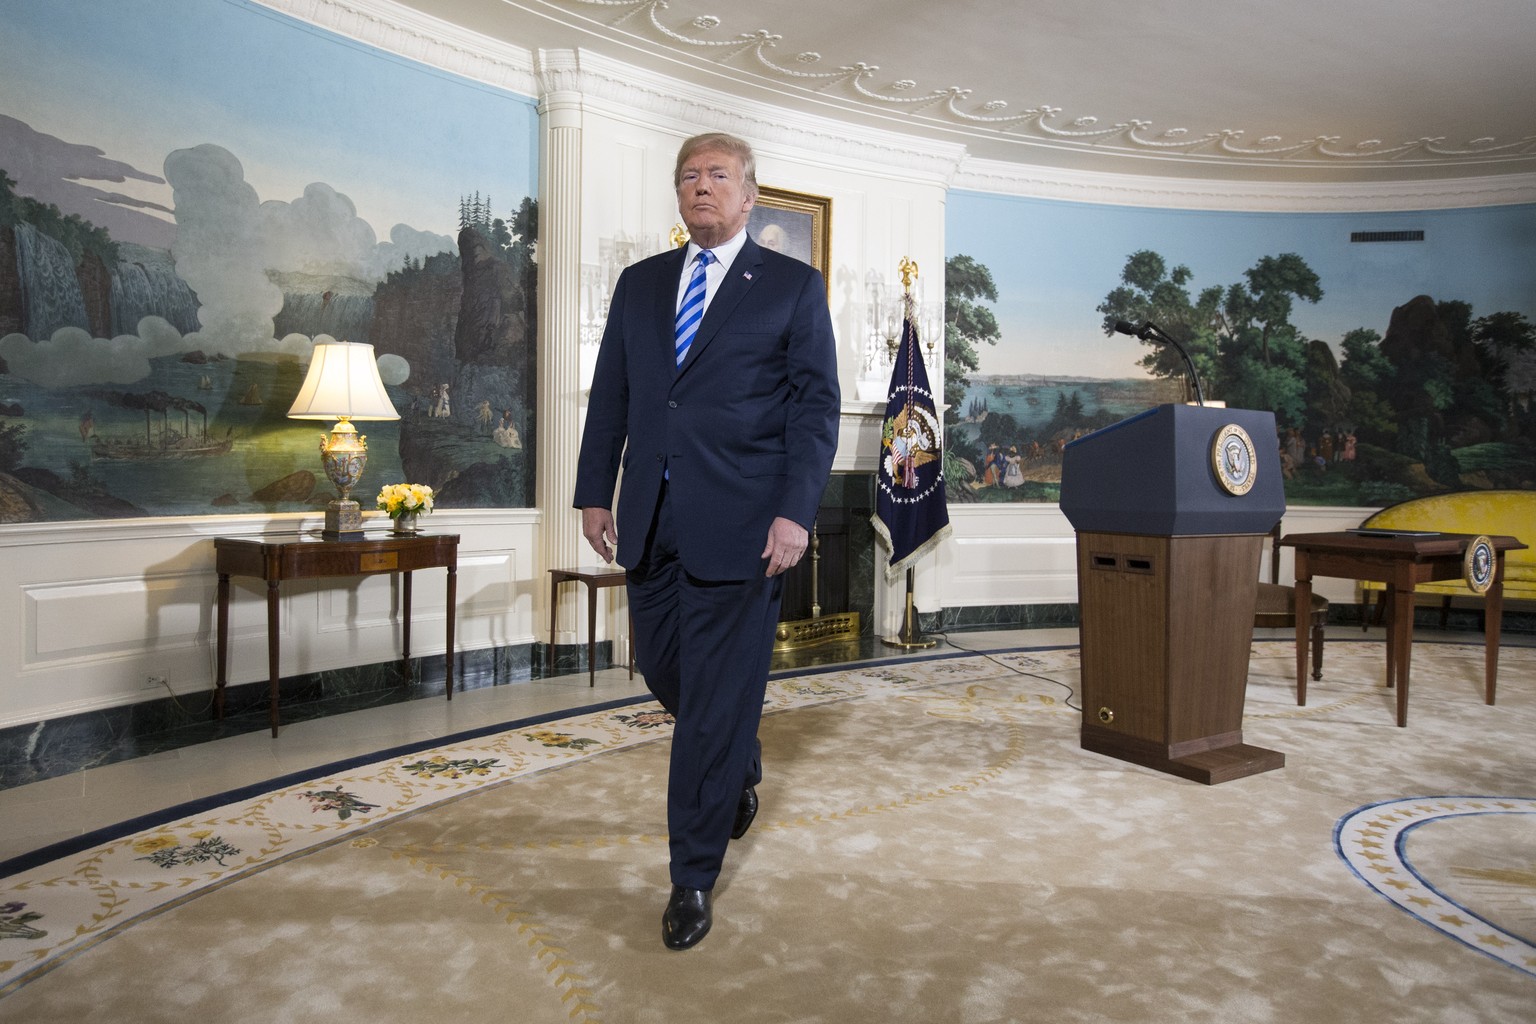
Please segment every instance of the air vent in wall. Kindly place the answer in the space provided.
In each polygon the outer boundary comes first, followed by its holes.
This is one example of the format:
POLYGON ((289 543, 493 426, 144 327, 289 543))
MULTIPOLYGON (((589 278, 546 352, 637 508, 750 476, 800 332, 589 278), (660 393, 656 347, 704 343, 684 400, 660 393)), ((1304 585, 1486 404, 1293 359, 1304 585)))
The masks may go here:
POLYGON ((1423 230, 1404 230, 1402 231, 1359 231, 1351 233, 1350 242, 1355 243, 1384 242, 1424 242, 1425 234, 1423 230))

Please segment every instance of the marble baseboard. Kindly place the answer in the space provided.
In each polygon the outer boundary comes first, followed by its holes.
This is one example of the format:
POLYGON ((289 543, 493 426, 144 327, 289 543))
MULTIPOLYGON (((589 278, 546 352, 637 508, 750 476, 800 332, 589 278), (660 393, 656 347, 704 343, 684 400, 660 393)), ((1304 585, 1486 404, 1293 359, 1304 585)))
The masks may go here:
MULTIPOLYGON (((926 633, 960 632, 986 630, 1053 628, 1076 628, 1079 624, 1077 604, 1036 604, 1030 605, 948 608, 932 613, 919 612, 919 627, 926 633)), ((1443 627, 1438 606, 1418 605, 1415 609, 1415 630, 1427 629, 1482 634, 1483 616, 1479 607, 1451 607, 1443 627)), ((1536 610, 1506 606, 1501 621, 1501 634, 1505 636, 1536 636, 1536 610)), ((1330 625, 1359 627, 1363 609, 1360 604, 1334 602, 1330 604, 1328 621, 1330 625)))
POLYGON ((1074 628, 1079 625, 1077 604, 1030 604, 1025 605, 947 608, 935 613, 924 613, 919 609, 919 625, 926 632, 957 632, 989 630, 1056 628, 1074 628))
MULTIPOLYGON (((214 720, 212 691, 179 695, 0 730, 0 790, 217 739, 269 729, 267 682, 227 686, 223 720, 214 720)), ((280 684, 280 713, 285 724, 445 694, 443 657, 436 655, 412 660, 411 678, 407 679, 398 661, 283 678, 280 684)), ((547 644, 460 651, 456 658, 458 692, 586 670, 586 645, 557 646, 554 672, 546 671, 547 644)), ((611 665, 611 643, 601 643, 596 652, 599 669, 611 665)))
MULTIPOLYGON (((1030 605, 948 608, 932 613, 919 612, 919 624, 925 633, 959 632, 997 629, 1076 628, 1079 624, 1077 604, 1036 604, 1030 605)), ((1451 608, 1442 627, 1439 607, 1421 604, 1415 607, 1415 629, 1444 629, 1451 632, 1483 633, 1483 617, 1481 609, 1473 606, 1451 608)), ((1536 610, 1506 606, 1501 621, 1501 634, 1515 636, 1536 635, 1536 610)), ((1360 604, 1335 602, 1330 604, 1328 623, 1337 626, 1357 626, 1361 624, 1362 608, 1360 604)))

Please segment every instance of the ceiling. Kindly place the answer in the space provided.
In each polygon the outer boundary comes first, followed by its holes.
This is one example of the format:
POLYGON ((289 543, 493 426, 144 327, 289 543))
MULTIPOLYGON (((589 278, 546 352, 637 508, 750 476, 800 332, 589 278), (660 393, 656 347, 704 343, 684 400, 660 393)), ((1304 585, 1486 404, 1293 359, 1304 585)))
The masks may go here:
POLYGON ((404 0, 402 5, 525 49, 579 48, 720 92, 805 113, 962 145, 971 158, 1044 168, 1226 181, 1331 182, 1405 182, 1536 173, 1536 5, 1528 0, 1485 0, 1462 6, 1443 0, 1164 0, 1152 5, 1114 0, 932 0, 755 0, 749 5, 717 0, 404 0))

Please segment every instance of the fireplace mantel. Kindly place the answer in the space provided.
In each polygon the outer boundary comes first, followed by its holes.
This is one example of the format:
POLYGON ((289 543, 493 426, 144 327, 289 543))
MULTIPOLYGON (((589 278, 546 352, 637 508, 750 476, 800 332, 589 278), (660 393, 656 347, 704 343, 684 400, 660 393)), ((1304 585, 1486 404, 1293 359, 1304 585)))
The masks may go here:
POLYGON ((837 454, 834 459, 833 473, 875 473, 879 461, 881 432, 884 414, 884 403, 869 401, 844 401, 841 408, 837 454))

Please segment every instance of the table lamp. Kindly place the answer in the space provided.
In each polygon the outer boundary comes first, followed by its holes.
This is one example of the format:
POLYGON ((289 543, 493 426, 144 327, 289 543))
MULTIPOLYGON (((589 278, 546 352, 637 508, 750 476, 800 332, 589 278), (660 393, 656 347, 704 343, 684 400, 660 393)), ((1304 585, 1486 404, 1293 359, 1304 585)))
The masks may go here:
POLYGON ((363 533, 360 505, 349 497, 351 489, 358 483, 367 461, 366 437, 357 433, 352 420, 396 420, 400 418, 382 383, 371 344, 332 341, 315 343, 307 375, 288 414, 290 419, 337 420, 328 435, 323 433, 320 449, 326 475, 337 488, 339 496, 326 506, 323 534, 326 539, 356 539, 363 533))

